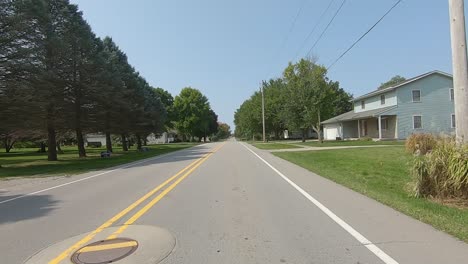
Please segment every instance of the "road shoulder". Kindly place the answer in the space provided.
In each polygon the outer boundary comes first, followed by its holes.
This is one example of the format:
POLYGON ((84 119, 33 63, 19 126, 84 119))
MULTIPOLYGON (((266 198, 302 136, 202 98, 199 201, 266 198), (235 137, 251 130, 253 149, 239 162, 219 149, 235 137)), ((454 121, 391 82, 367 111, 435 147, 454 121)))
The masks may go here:
POLYGON ((401 263, 463 263, 468 257, 468 245, 428 225, 407 216, 393 209, 363 195, 353 191, 307 170, 275 156, 271 153, 247 146, 253 151, 259 155, 277 169, 331 210, 337 215, 352 226, 388 254, 401 263))

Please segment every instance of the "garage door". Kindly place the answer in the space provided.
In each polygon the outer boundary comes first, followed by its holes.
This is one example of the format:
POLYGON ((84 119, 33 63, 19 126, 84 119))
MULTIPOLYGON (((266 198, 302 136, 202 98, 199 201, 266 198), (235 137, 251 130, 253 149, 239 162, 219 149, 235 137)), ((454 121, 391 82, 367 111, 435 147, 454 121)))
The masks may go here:
POLYGON ((325 140, 336 140, 336 137, 339 137, 339 126, 337 125, 327 125, 324 129, 324 136, 325 140))

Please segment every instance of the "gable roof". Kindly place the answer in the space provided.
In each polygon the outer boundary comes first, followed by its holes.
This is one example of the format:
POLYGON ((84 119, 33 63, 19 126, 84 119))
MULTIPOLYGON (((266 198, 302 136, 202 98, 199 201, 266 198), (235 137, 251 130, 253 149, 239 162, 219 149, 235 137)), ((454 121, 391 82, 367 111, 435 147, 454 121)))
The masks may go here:
POLYGON ((415 77, 409 79, 397 85, 386 88, 380 90, 376 90, 358 97, 352 100, 353 102, 367 98, 373 96, 388 92, 389 91, 395 90, 395 89, 408 84, 416 81, 434 74, 437 74, 445 76, 449 78, 453 78, 453 76, 452 75, 441 71, 435 70, 434 71, 428 72, 415 77))
POLYGON ((396 106, 390 106, 388 107, 387 107, 371 110, 361 112, 357 112, 357 113, 352 110, 348 112, 332 118, 321 122, 321 124, 325 124, 336 123, 345 121, 349 121, 356 120, 364 118, 376 117, 383 114, 391 115, 395 113, 390 110, 393 110, 397 108, 396 106))

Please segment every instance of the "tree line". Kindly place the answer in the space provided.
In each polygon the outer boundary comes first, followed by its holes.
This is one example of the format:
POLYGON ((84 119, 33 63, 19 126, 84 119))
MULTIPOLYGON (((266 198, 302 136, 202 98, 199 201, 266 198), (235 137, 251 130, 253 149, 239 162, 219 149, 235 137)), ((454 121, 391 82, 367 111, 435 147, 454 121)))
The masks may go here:
MULTIPOLYGON (((352 110, 352 95, 343 90, 337 81, 333 81, 328 78, 326 68, 309 59, 302 59, 296 63, 289 63, 285 69, 281 78, 277 78, 262 82, 261 87, 264 93, 265 107, 265 128, 268 136, 280 139, 284 130, 301 132, 303 142, 307 135, 307 131, 311 129, 316 132, 320 141, 322 140, 321 133, 321 122, 335 116, 352 110)), ((258 137, 262 132, 262 126, 261 91, 256 91, 251 97, 242 103, 235 113, 234 120, 236 137, 248 139, 258 137)))
POLYGON ((118 135, 123 150, 127 152, 130 141, 135 141, 139 150, 147 135, 171 129, 177 129, 184 139, 204 138, 217 132, 217 116, 211 108, 207 98, 198 90, 190 87, 184 88, 180 94, 174 98, 164 89, 152 87, 128 61, 127 56, 110 37, 100 38, 95 35, 76 5, 70 4, 68 0, 1 0, 0 5, 0 137, 7 152, 17 140, 30 140, 40 142, 44 150, 47 144, 48 161, 57 160, 57 151, 63 138, 72 136, 78 148, 80 157, 86 157, 85 140, 85 133, 103 132, 106 137, 106 149, 112 151, 112 135, 118 135))

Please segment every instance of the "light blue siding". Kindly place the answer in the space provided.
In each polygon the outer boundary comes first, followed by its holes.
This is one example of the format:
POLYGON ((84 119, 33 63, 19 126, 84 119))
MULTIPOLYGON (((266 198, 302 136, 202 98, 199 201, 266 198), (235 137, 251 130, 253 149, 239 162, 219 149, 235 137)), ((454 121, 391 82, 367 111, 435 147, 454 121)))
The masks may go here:
POLYGON ((362 109, 361 104, 362 99, 355 102, 354 103, 354 108, 356 113, 387 107, 397 105, 396 92, 394 91, 389 91, 385 93, 384 92, 385 98, 385 104, 381 104, 381 95, 383 94, 375 95, 375 96, 363 99, 365 102, 365 109, 362 109))
POLYGON ((405 138, 414 133, 453 134, 454 130, 451 126, 451 116, 454 112, 454 105, 450 98, 450 90, 453 86, 453 82, 451 78, 440 74, 433 74, 431 75, 403 86, 396 89, 397 102, 398 106, 396 110, 397 117, 398 137, 405 138), (422 129, 413 129, 413 118, 416 114, 422 116, 422 129), (421 90, 421 102, 412 102, 412 90, 421 90))

